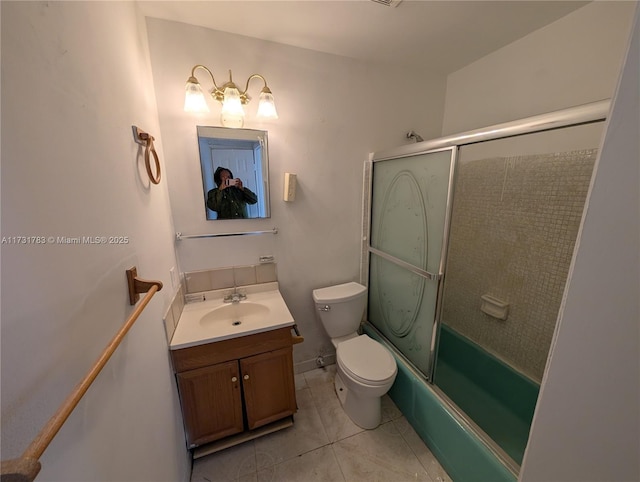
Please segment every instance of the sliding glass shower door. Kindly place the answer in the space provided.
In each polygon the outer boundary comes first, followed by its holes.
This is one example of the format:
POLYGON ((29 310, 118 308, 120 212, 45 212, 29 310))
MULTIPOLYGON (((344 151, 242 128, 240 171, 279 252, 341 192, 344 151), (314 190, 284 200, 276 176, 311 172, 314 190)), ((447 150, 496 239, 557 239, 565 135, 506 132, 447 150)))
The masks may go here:
POLYGON ((369 300, 368 313, 369 321, 428 379, 432 378, 434 325, 438 311, 446 249, 455 153, 455 149, 445 149, 402 158, 374 162, 372 168, 370 233, 369 240, 369 300))

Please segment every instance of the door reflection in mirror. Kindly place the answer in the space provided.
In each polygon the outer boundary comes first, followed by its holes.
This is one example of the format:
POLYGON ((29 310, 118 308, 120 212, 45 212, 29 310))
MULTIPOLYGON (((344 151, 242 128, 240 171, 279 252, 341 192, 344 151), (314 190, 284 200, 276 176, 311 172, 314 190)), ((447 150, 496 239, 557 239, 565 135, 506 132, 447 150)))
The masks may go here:
POLYGON ((207 220, 226 219, 262 218, 270 217, 269 204, 268 153, 267 131, 197 126, 201 170, 203 184, 204 206, 207 220))

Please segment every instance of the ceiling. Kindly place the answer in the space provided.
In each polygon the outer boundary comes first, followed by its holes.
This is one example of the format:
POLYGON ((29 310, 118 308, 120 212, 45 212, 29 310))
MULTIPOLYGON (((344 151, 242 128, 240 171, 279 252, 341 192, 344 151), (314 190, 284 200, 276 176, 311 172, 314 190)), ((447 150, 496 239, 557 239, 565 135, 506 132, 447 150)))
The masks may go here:
POLYGON ((447 1, 403 0, 396 6, 388 6, 368 0, 300 0, 278 1, 273 0, 189 1, 143 1, 139 3, 142 13, 147 16, 176 21, 280 43, 367 61, 427 67, 433 72, 448 74, 548 24, 589 3, 585 1, 532 1, 516 0, 512 1, 452 0, 447 1))

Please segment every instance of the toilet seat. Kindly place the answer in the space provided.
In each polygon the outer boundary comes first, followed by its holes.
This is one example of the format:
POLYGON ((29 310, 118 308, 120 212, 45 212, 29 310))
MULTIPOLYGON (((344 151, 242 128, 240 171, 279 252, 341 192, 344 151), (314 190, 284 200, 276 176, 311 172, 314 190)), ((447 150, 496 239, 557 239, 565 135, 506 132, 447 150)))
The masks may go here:
POLYGON ((395 377, 397 370, 396 362, 393 356, 386 348, 376 341, 366 335, 362 335, 343 342, 338 345, 336 353, 337 362, 347 375, 359 382, 368 385, 383 385, 395 377))

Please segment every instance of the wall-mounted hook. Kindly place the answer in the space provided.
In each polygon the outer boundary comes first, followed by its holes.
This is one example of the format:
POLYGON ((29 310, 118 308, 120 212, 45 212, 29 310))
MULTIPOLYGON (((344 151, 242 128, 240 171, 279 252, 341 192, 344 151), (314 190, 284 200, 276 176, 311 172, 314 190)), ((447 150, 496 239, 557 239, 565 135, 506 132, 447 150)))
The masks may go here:
POLYGON ((135 126, 136 125, 132 126, 133 131, 134 141, 139 144, 145 146, 145 167, 150 180, 154 184, 159 184, 161 177, 161 170, 158 156, 153 145, 154 137, 135 126), (150 163, 150 153, 154 158, 156 175, 153 174, 150 163))

